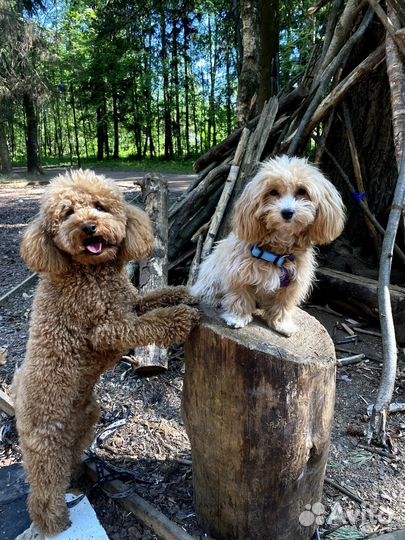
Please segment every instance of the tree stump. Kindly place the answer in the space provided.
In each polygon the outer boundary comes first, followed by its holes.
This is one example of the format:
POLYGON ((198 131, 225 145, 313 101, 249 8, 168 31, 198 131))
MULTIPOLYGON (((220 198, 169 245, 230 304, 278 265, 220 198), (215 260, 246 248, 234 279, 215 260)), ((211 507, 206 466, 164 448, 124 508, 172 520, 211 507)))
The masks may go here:
POLYGON ((192 332, 185 346, 186 368, 182 405, 183 416, 192 451, 194 498, 197 515, 208 533, 218 540, 310 540, 316 526, 307 510, 321 499, 333 417, 335 393, 335 353, 333 344, 327 332, 316 319, 298 309, 295 317, 301 331, 289 339, 277 334, 256 320, 245 328, 236 330, 226 327, 213 311, 206 310, 199 327, 192 332))

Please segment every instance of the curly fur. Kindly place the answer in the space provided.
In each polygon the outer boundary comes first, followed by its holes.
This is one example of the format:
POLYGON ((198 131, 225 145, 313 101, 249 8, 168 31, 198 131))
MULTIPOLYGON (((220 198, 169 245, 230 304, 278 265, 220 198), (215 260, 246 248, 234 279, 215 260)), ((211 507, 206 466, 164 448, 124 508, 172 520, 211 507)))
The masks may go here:
POLYGON ((196 310, 178 303, 193 301, 186 289, 169 287, 141 298, 128 279, 125 264, 128 260, 139 260, 150 254, 153 246, 152 228, 146 214, 140 209, 127 205, 115 183, 91 172, 81 170, 57 177, 45 191, 38 216, 29 226, 22 241, 21 254, 31 269, 42 274, 33 304, 26 358, 14 377, 13 386, 17 424, 25 466, 30 484, 29 507, 31 518, 43 533, 52 535, 66 529, 70 523, 64 496, 72 471, 92 439, 94 426, 99 416, 99 408, 92 391, 101 373, 115 364, 128 349, 154 343, 163 347, 183 341, 198 319, 196 310))
POLYGON ((243 327, 251 321, 253 312, 259 307, 264 310, 264 318, 272 328, 288 336, 298 330, 292 319, 294 308, 305 299, 314 280, 315 264, 314 245, 329 243, 342 233, 344 225, 344 207, 340 196, 335 188, 314 165, 301 158, 281 156, 262 163, 256 175, 244 190, 236 205, 233 220, 233 230, 229 236, 221 241, 202 264, 197 281, 192 290, 193 294, 209 304, 215 305, 220 303, 223 310, 222 317, 232 327, 243 327), (295 261, 286 263, 293 280, 287 288, 280 288, 280 269, 275 265, 253 257, 250 250, 254 244, 278 255, 294 255, 295 261), (281 213, 289 209, 293 214, 292 218, 286 220, 281 213))

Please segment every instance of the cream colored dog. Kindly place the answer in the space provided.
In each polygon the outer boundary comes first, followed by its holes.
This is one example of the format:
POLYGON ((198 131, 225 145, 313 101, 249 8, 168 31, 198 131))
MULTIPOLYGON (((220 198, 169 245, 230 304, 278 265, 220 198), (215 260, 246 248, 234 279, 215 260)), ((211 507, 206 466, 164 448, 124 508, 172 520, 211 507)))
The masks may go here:
POLYGON ((287 336, 299 331, 293 320, 294 308, 305 299, 314 280, 315 262, 315 244, 329 244, 340 235, 343 229, 345 216, 343 203, 338 192, 316 167, 301 158, 282 156, 263 162, 256 175, 246 187, 236 205, 233 220, 233 230, 228 237, 218 243, 214 250, 201 265, 197 282, 192 289, 192 293, 206 303, 213 305, 220 303, 223 318, 228 325, 236 328, 243 327, 252 321, 252 315, 258 306, 263 310, 266 322, 277 331, 287 336))

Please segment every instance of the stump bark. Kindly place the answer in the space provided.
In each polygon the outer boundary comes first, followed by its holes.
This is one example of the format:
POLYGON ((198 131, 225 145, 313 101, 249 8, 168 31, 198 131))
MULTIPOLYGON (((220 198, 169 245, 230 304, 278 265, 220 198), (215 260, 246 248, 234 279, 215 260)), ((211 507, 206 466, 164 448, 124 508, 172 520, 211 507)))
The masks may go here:
POLYGON ((185 346, 186 368, 182 406, 183 415, 192 450, 194 499, 197 515, 208 533, 218 540, 310 540, 316 524, 308 524, 308 507, 321 501, 324 475, 328 453, 335 398, 335 353, 333 343, 323 326, 311 316, 298 309, 295 317, 301 331, 290 339, 277 334, 256 320, 245 328, 237 330, 226 327, 213 311, 206 311, 199 327, 193 331, 185 346))

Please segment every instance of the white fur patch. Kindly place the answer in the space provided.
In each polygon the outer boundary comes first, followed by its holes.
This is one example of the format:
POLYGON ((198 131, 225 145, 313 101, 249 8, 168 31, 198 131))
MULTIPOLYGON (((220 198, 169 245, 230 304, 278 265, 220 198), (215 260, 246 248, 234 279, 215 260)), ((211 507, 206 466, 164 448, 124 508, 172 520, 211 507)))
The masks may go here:
POLYGON ((299 328, 292 320, 289 320, 285 321, 276 321, 271 323, 271 326, 278 332, 286 336, 287 337, 289 337, 294 334, 299 332, 299 328))
POLYGON ((221 314, 221 318, 226 322, 229 327, 236 328, 240 328, 244 327, 250 323, 253 319, 254 318, 250 315, 245 317, 239 317, 236 315, 228 312, 224 312, 226 313, 221 314))

